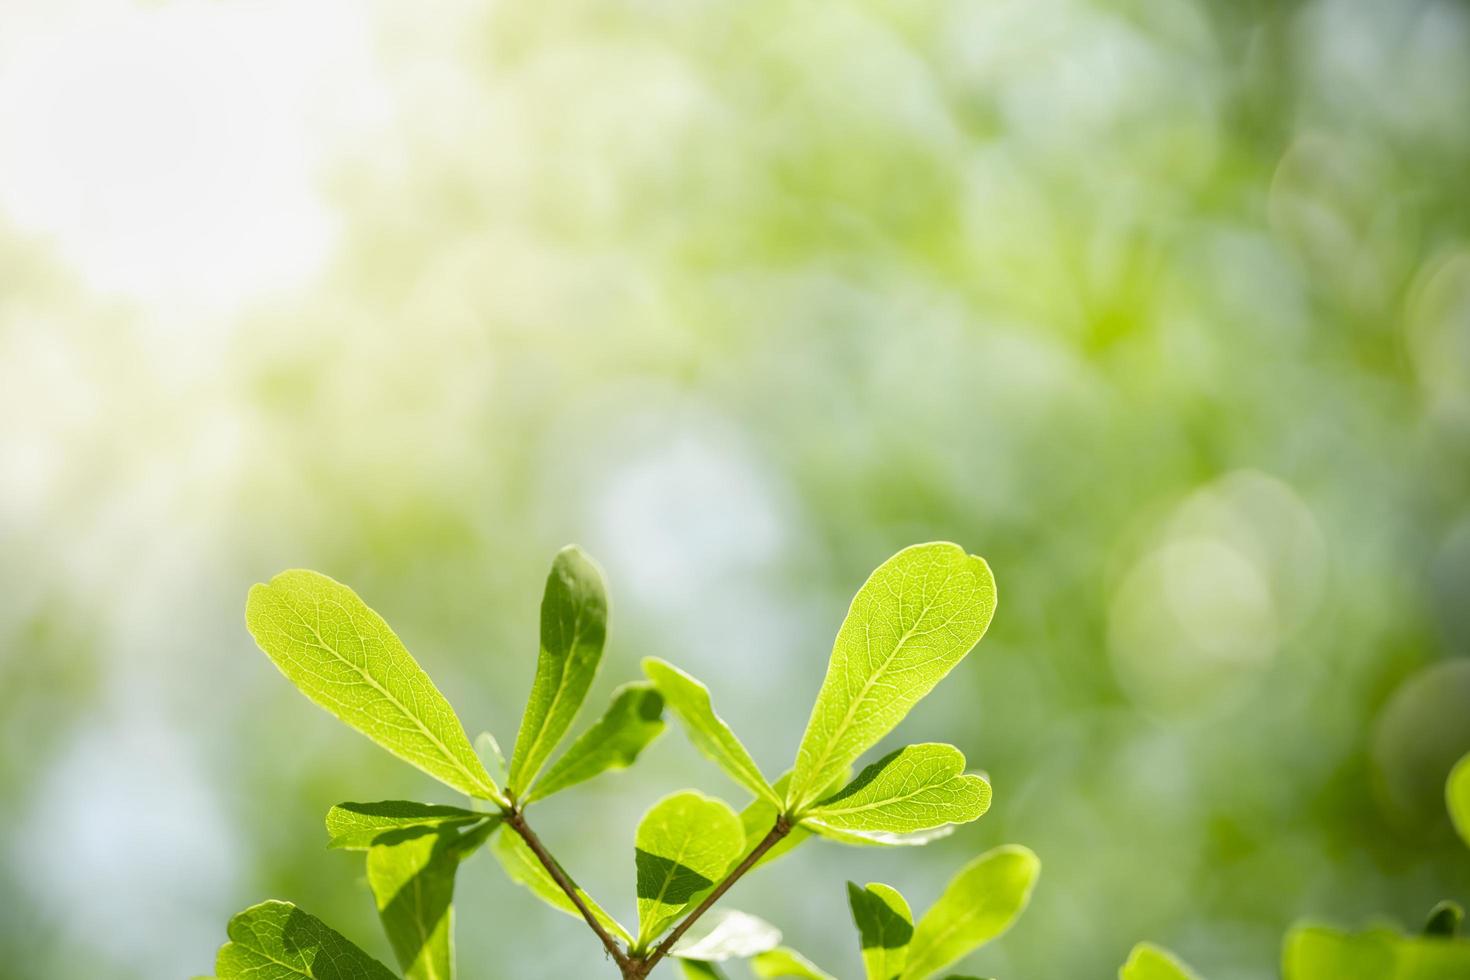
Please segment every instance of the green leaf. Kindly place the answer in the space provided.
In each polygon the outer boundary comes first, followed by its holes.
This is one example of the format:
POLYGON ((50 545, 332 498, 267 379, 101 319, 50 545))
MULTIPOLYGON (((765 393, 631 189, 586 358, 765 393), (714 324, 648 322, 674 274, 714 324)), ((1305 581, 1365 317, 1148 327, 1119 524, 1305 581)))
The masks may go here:
POLYGON ((712 963, 699 960, 687 960, 680 960, 680 967, 682 975, 688 980, 726 980, 727 975, 712 963))
POLYGON ((986 852, 968 864, 952 879, 939 899, 918 922, 910 946, 908 960, 902 975, 903 980, 919 980, 939 971, 1005 931, 1026 907, 1040 869, 1039 861, 1033 851, 1018 845, 1005 845, 986 852))
POLYGON ((996 585, 985 561, 948 542, 910 546, 883 563, 859 590, 837 635, 826 676, 798 752, 787 800, 789 813, 798 815, 817 799, 835 775, 888 733, 979 641, 989 624, 996 605, 996 585))
POLYGON ((835 978, 818 968, 798 952, 787 947, 782 947, 756 956, 751 963, 752 970, 758 978, 797 978, 797 980, 835 980, 835 978))
POLYGON ((383 835, 396 831, 419 828, 430 830, 451 826, 461 827, 481 821, 499 821, 500 815, 473 811, 451 806, 433 805, 407 801, 384 801, 369 803, 346 802, 332 807, 325 817, 326 828, 330 837, 328 847, 355 850, 367 850, 383 835))
POLYGON ((864 769, 853 782, 807 811, 808 816, 835 830, 902 834, 973 821, 990 807, 991 787, 981 775, 964 773, 965 758, 957 748, 946 744, 927 743, 901 748, 864 769))
POLYGON ((519 797, 535 777, 571 725, 596 674, 602 656, 606 631, 608 607, 602 574, 594 562, 576 546, 567 546, 557 554, 546 582, 541 608, 540 649, 532 688, 513 751, 508 783, 509 792, 519 797))
POLYGON ((715 762, 732 778, 755 796, 780 806, 782 801, 764 777, 746 749, 724 721, 713 711, 709 689, 688 674, 660 659, 649 656, 642 661, 644 672, 661 692, 670 710, 681 720, 691 741, 702 753, 715 762))
POLYGON ((673 956, 691 960, 716 962, 736 958, 748 958, 775 948, 781 941, 781 932, 774 925, 755 916, 736 910, 713 908, 696 922, 670 951, 673 956))
POLYGON ((437 829, 417 827, 387 832, 369 849, 366 864, 368 883, 375 897, 380 919, 407 980, 450 980, 454 975, 453 929, 453 893, 458 864, 489 837, 496 825, 485 821, 462 834, 452 826, 437 829))
POLYGON ((740 819, 726 803, 693 791, 683 791, 662 799, 645 814, 636 833, 637 900, 640 927, 637 947, 640 951, 672 925, 699 894, 714 884, 743 853, 744 833, 740 819))
POLYGON ((469 796, 506 802, 474 751, 453 709, 385 622, 349 588, 319 573, 292 569, 250 589, 246 611, 247 626, 258 644, 277 666, 309 698, 398 757, 469 796))
POLYGON ((1423 935, 1444 938, 1453 938, 1458 936, 1464 917, 1464 910, 1459 904, 1451 900, 1442 900, 1432 908, 1423 930, 1423 935))
POLYGON ((1453 768, 1447 782, 1446 791, 1447 805, 1453 822, 1463 841, 1470 847, 1470 753, 1459 760, 1453 768))
POLYGON ((907 957, 908 947, 914 931, 912 915, 906 900, 896 889, 882 883, 870 883, 863 887, 847 882, 849 905, 860 936, 863 962, 868 980, 891 980, 902 972, 907 957))
MULTIPOLYGON (((582 914, 518 834, 507 832, 499 835, 490 849, 510 879, 523 886, 548 905, 577 919, 582 920, 582 914)), ((577 886, 577 893, 587 905, 596 920, 611 934, 629 944, 633 941, 630 932, 604 910, 581 888, 577 886)))
POLYGON ((220 948, 216 959, 215 972, 219 980, 391 980, 395 977, 388 969, 320 920, 287 902, 267 901, 244 910, 233 917, 228 924, 229 941, 220 948))
POLYGON ((896 847, 922 846, 951 835, 956 827, 951 823, 927 830, 910 833, 894 833, 882 831, 851 831, 831 827, 816 819, 804 818, 800 826, 826 839, 853 846, 896 847))
POLYGON ((1142 942, 1134 946, 1126 962, 1119 970, 1119 980, 1200 980, 1199 976, 1170 952, 1154 944, 1142 942))
POLYGON ((1439 937, 1405 936, 1389 929, 1378 928, 1356 933, 1347 933, 1325 926, 1303 925, 1294 928, 1287 934, 1283 955, 1283 975, 1286 980, 1463 980, 1470 977, 1470 941, 1439 937))
POLYGON ((604 715, 572 744, 533 786, 526 796, 527 801, 541 799, 607 771, 626 768, 634 762, 643 749, 662 733, 665 726, 662 719, 663 697, 651 683, 636 682, 623 685, 614 691, 612 702, 604 715))

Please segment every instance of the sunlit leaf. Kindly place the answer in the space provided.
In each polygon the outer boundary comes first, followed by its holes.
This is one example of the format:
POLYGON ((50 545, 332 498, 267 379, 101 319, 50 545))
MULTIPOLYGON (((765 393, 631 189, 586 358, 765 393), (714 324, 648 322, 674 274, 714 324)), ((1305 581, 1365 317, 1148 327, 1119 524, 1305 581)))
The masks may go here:
POLYGON ((690 960, 686 959, 679 961, 681 973, 688 980, 726 980, 727 975, 713 963, 699 960, 690 960))
POLYGON ((618 687, 605 714, 570 746, 565 753, 550 766, 527 794, 527 800, 541 799, 607 771, 625 768, 633 763, 644 748, 662 733, 665 726, 662 719, 663 697, 651 683, 631 683, 618 687))
POLYGON ((533 780, 575 719, 599 666, 604 646, 608 608, 602 573, 591 559, 576 546, 568 546, 557 554, 546 582, 541 609, 539 654, 532 688, 513 751, 507 788, 518 797, 533 780))
MULTIPOLYGON (((525 887, 533 894, 551 907, 580 920, 582 916, 575 903, 567 896, 523 840, 515 833, 508 832, 498 835, 490 849, 510 879, 525 887)), ((596 919, 609 933, 626 942, 631 942, 631 936, 623 926, 605 911, 578 886, 577 891, 596 919)))
POLYGON ((743 853, 744 831, 738 815, 723 801, 691 791, 683 791, 664 798, 645 814, 636 833, 637 904, 640 924, 638 945, 641 950, 670 926, 699 895, 714 884, 743 853))
POLYGON ((1119 971, 1119 980, 1201 980, 1197 975, 1169 951, 1150 943, 1145 942, 1135 945, 1126 961, 1119 971))
POLYGON ((218 980, 392 980, 395 974, 320 920, 287 902, 267 901, 244 910, 233 917, 228 924, 229 941, 218 952, 215 969, 218 980))
POLYGON ((487 821, 462 833, 452 827, 407 829, 387 832, 369 849, 366 864, 368 883, 375 897, 380 919, 407 980, 450 980, 454 975, 453 926, 453 898, 456 872, 461 861, 483 843, 495 827, 487 821))
POLYGON ((908 833, 895 833, 883 831, 850 831, 827 826, 819 820, 807 818, 803 820, 800 826, 825 839, 853 846, 896 847, 922 846, 951 835, 955 829, 955 825, 949 824, 930 829, 908 833))
POLYGON ((837 793, 820 801, 806 813, 827 827, 841 831, 907 834, 975 820, 988 809, 991 797, 990 784, 978 774, 964 774, 965 758, 959 750, 950 745, 928 743, 903 747, 864 769, 856 779, 837 793))
POLYGON ((931 543, 908 547, 883 563, 857 593, 836 638, 829 667, 798 752, 787 800, 791 812, 799 813, 815 801, 840 772, 897 725, 917 701, 923 697, 976 645, 990 623, 996 604, 995 582, 985 561, 950 543, 931 543))
POLYGON ((867 980, 891 980, 901 974, 907 958, 908 946, 914 931, 912 915, 906 900, 896 889, 882 883, 870 883, 863 887, 847 882, 849 904, 859 933, 863 959, 867 980))
POLYGON ((941 896, 916 925, 902 977, 906 980, 921 980, 941 970, 1002 933, 1018 918, 1028 902, 1040 869, 1039 859, 1029 849, 1016 845, 1005 845, 987 852, 966 865, 950 882, 941 896))
POLYGON ((431 830, 447 826, 462 827, 482 821, 499 821, 499 815, 470 811, 458 807, 426 804, 408 801, 383 801, 367 803, 347 802, 333 806, 324 819, 330 838, 328 847, 364 851, 385 833, 417 828, 431 830))
POLYGON ((1448 779, 1446 789, 1447 804, 1455 827, 1466 844, 1470 847, 1470 754, 1467 754, 1454 766, 1448 779))
POLYGON ((837 980, 834 977, 818 968, 801 954, 787 947, 781 947, 759 955, 751 961, 751 968, 757 977, 766 978, 796 978, 796 980, 837 980))
POLYGON ((712 908, 691 927, 671 950, 672 955, 686 959, 717 962, 735 958, 748 958, 777 947, 781 939, 781 931, 770 923, 750 914, 730 909, 712 908))
POLYGON ((663 695, 669 709, 680 719, 692 743, 704 754, 719 765, 734 780, 754 795, 779 806, 782 801, 764 777, 744 746, 724 721, 714 712, 709 691, 701 682, 670 664, 657 658, 649 657, 641 661, 645 673, 663 695))
POLYGON ((453 709, 385 622, 349 588, 319 573, 292 569, 250 589, 246 613, 247 625, 259 646, 294 684, 309 698, 392 753, 467 795, 504 802, 503 796, 476 755, 453 709))
POLYGON ((1282 964, 1284 980, 1467 980, 1470 976, 1470 941, 1440 937, 1406 936, 1384 927, 1350 934, 1325 926, 1305 925, 1293 928, 1286 937, 1282 964))

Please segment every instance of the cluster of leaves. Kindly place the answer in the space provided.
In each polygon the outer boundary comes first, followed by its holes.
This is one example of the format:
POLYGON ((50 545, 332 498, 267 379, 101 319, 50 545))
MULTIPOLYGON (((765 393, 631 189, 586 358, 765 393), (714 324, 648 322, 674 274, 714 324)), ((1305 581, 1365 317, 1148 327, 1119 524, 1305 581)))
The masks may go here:
MULTIPOLYGON (((981 640, 996 607, 996 587, 987 563, 951 543, 908 547, 882 564, 859 590, 837 635, 828 670, 790 771, 770 781, 713 706, 709 689, 683 670, 655 658, 642 662, 647 680, 620 686, 602 717, 556 756, 587 695, 602 657, 609 613, 605 587, 598 567, 575 546, 558 553, 546 583, 534 680, 508 767, 491 737, 481 737, 496 774, 485 767, 451 706, 382 618, 347 587, 314 571, 286 571, 249 592, 246 623, 262 650, 307 697, 400 758, 469 797, 467 808, 398 801, 338 804, 326 816, 330 847, 366 851, 367 879, 398 963, 409 980, 446 980, 454 975, 452 891, 459 862, 486 844, 508 875, 551 906, 585 920, 626 979, 644 977, 665 957, 677 958, 693 976, 718 975, 718 961, 748 957, 762 976, 824 976, 794 952, 780 947, 780 931, 751 915, 712 907, 739 877, 814 836, 860 846, 920 845, 984 814, 992 788, 953 745, 917 744, 892 752, 852 775, 852 768, 981 640), (753 798, 743 811, 691 790, 661 799, 643 816, 636 833, 637 928, 627 929, 576 884, 527 823, 528 806, 610 770, 626 767, 662 732, 665 710, 679 719, 693 744, 753 798)), ((1017 845, 986 852, 962 870, 916 927, 899 892, 877 883, 851 893, 869 978, 930 978, 1007 928, 1026 906, 1040 867, 1034 854, 1017 845)), ((232 919, 215 967, 218 980, 373 980, 394 974, 324 923, 287 902, 251 906, 232 919)))

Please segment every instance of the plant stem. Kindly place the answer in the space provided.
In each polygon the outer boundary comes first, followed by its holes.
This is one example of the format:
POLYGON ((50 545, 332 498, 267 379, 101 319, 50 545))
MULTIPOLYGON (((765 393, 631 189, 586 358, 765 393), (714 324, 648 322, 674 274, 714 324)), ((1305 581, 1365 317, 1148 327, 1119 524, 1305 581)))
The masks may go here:
POLYGON ((666 956, 688 929, 724 895, 733 884, 754 867, 761 857, 790 832, 791 824, 784 815, 779 815, 771 829, 751 851, 670 933, 646 958, 630 961, 629 968, 625 966, 624 976, 638 980, 647 976, 658 962, 666 956))
POLYGON ((526 822, 519 808, 513 806, 505 810, 505 821, 525 842, 557 884, 565 893, 600 940, 608 953, 614 960, 625 977, 641 975, 628 972, 634 966, 629 957, 596 918, 572 881, 526 822))

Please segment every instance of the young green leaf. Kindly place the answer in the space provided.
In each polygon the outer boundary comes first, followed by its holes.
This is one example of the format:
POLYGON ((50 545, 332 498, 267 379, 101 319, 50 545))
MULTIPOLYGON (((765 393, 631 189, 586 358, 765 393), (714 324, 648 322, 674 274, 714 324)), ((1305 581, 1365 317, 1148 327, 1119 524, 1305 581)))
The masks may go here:
POLYGON ((1463 841, 1470 847, 1470 753, 1459 760, 1453 768, 1447 781, 1446 794, 1448 808, 1455 826, 1463 841))
POLYGON ((787 947, 782 947, 756 956, 751 963, 752 970, 759 978, 796 978, 796 980, 837 980, 834 977, 818 968, 798 952, 787 947))
POLYGON ((230 940, 218 952, 215 969, 218 980, 386 980, 395 980, 392 972, 323 922, 287 902, 268 901, 243 910, 230 920, 227 931, 230 940))
MULTIPOLYGON (((510 879, 523 886, 549 906, 580 920, 583 915, 547 871, 521 837, 514 833, 506 832, 499 835, 490 849, 510 879)), ((579 886, 577 892, 601 926, 612 935, 627 943, 633 941, 630 933, 615 919, 605 911, 579 886)))
POLYGON ((499 822, 499 815, 466 810, 458 807, 426 804, 407 801, 384 801, 371 803, 346 802, 332 807, 325 817, 326 828, 330 837, 328 848, 366 850, 385 834, 408 829, 434 830, 443 827, 462 827, 482 821, 499 822))
POLYGON ((683 791, 664 798, 647 812, 640 823, 636 836, 637 901, 640 927, 637 946, 641 951, 673 924, 697 896, 715 883, 743 853, 744 831, 738 815, 723 801, 691 791, 683 791))
POLYGON ((369 849, 366 864, 368 882, 376 901, 380 919, 407 980, 452 980, 454 969, 452 902, 458 863, 475 850, 495 828, 487 821, 461 834, 453 826, 436 829, 412 828, 389 832, 369 849))
POLYGON ((1454 938, 1458 936, 1464 919, 1464 909, 1457 903, 1451 900, 1442 900, 1432 908, 1423 930, 1423 935, 1444 938, 1454 938))
POLYGON ((392 753, 465 794, 504 803, 504 798, 476 755, 453 709, 385 622, 349 588, 319 573, 292 569, 250 589, 246 612, 247 625, 257 643, 283 674, 312 700, 392 753))
POLYGON ((867 980, 892 980, 901 974, 907 958, 908 946, 914 931, 912 915, 906 900, 896 889, 881 883, 870 883, 863 888, 850 881, 847 885, 851 911, 860 936, 862 954, 867 980))
POLYGON ((883 563, 859 590, 837 635, 826 676, 798 752, 787 800, 789 812, 799 815, 816 799, 837 774, 890 731, 981 639, 997 605, 995 584, 987 563, 951 543, 932 543, 908 547, 883 563))
POLYGON ((952 879, 939 899, 920 920, 915 929, 902 975, 903 980, 921 980, 941 970, 1005 931, 1021 913, 1029 901, 1040 867, 1038 857, 1027 848, 1017 845, 1005 845, 986 852, 968 864, 952 879))
POLYGON ((964 773, 965 758, 957 748, 946 744, 928 743, 901 748, 864 769, 853 782, 808 810, 806 815, 838 831, 908 833, 972 821, 988 810, 992 789, 982 776, 964 773))
POLYGON ((735 910, 714 908, 704 915, 685 933, 670 951, 673 956, 690 960, 720 962, 735 958, 748 958, 775 948, 781 941, 781 932, 772 924, 755 916, 735 910))
POLYGON ((1142 942, 1134 946, 1126 962, 1119 970, 1119 980, 1201 980, 1194 972, 1170 952, 1154 944, 1142 942))
POLYGON ((601 719, 575 740, 563 755, 547 769, 526 795, 527 802, 544 798, 607 771, 626 768, 634 762, 643 749, 662 733, 665 726, 662 719, 663 697, 651 683, 636 682, 623 685, 614 691, 612 702, 601 719))
POLYGON ((746 749, 724 721, 713 711, 709 689, 688 674, 660 659, 649 657, 641 661, 645 673, 661 692, 668 706, 683 724, 692 743, 739 784, 757 797, 766 799, 779 807, 782 801, 762 774, 746 749))
POLYGON ((591 559, 574 545, 559 551, 547 579, 541 608, 540 649, 532 688, 515 744, 507 788, 518 797, 534 779, 572 723, 597 672, 604 648, 608 608, 602 573, 591 559))
POLYGON ((699 960, 685 959, 680 961, 681 974, 688 980, 726 980, 727 975, 712 963, 699 960))

